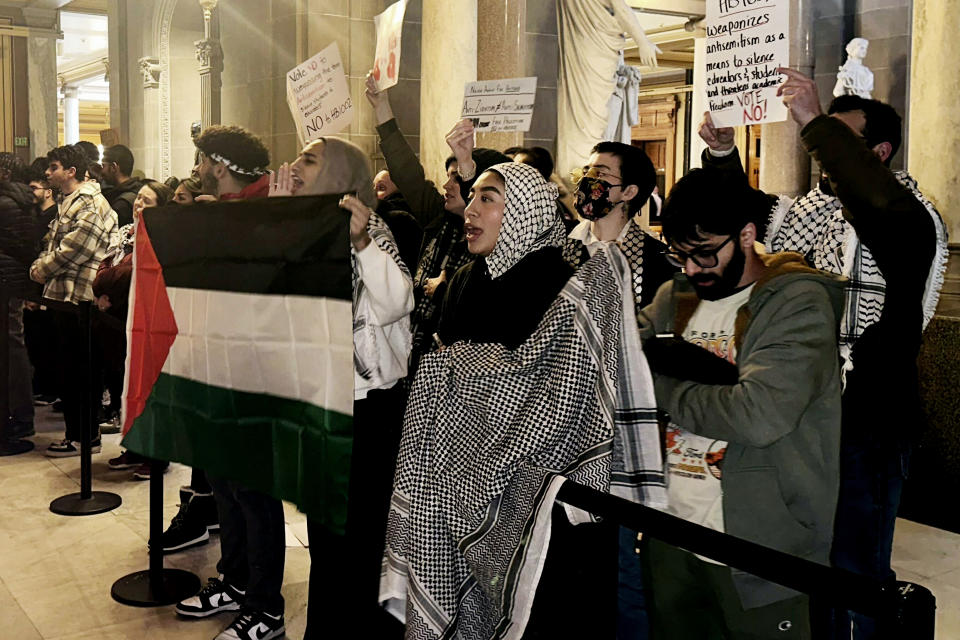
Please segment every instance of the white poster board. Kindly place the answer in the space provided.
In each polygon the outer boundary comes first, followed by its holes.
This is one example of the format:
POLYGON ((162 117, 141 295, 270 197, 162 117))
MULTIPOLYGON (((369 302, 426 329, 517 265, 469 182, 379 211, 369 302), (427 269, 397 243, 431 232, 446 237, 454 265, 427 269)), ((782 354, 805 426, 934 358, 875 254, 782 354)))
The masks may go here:
POLYGON ((707 0, 705 74, 707 103, 715 126, 726 127, 784 121, 788 116, 787 109, 776 95, 777 88, 784 78, 776 71, 779 66, 787 67, 789 63, 789 18, 790 2, 786 0, 707 0))
POLYGON ((468 118, 472 120, 477 131, 484 132, 527 132, 530 128, 536 95, 537 77, 481 81, 466 84, 461 118, 468 118))
POLYGON ((334 43, 287 73, 287 101, 302 145, 324 135, 333 135, 348 127, 353 120, 354 110, 337 42, 334 43))
POLYGON ((397 84, 400 62, 402 29, 407 0, 398 0, 382 13, 373 18, 377 36, 373 73, 378 91, 382 91, 397 84))

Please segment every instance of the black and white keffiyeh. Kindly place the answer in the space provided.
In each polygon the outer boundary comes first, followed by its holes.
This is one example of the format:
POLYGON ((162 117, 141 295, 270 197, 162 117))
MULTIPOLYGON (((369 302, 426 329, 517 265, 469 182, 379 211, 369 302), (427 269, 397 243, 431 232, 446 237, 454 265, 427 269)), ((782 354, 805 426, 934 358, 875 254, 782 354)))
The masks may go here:
MULTIPOLYGON (((565 478, 651 506, 666 506, 666 497, 652 377, 641 350, 634 317, 628 263, 616 246, 602 247, 570 280, 531 337, 513 352, 500 345, 461 342, 423 358, 408 404, 391 505, 380 591, 380 602, 407 625, 407 638, 461 638, 465 640, 520 637, 527 623, 550 540, 551 513, 557 492, 565 478)), ((590 520, 586 513, 567 507, 567 513, 575 523, 590 520)))
MULTIPOLYGON (((645 234, 641 226, 631 219, 627 223, 627 229, 622 241, 616 243, 626 258, 631 268, 635 309, 636 315, 642 310, 643 262, 644 240, 645 234)), ((562 253, 564 261, 576 270, 589 259, 589 254, 585 244, 581 240, 568 236, 565 240, 562 253)))
MULTIPOLYGON (((840 329, 840 351, 844 372, 854 369, 851 354, 853 345, 866 329, 880 319, 885 297, 886 283, 868 247, 860 243, 854 227, 843 217, 840 199, 826 194, 818 186, 796 200, 788 208, 782 207, 774 210, 767 232, 765 243, 769 251, 796 251, 804 255, 813 267, 846 276, 848 280, 845 307, 840 329)), ((916 181, 905 171, 898 171, 893 174, 925 207, 933 220, 937 236, 936 254, 926 283, 923 301, 923 329, 934 315, 942 286, 948 255, 946 226, 933 204, 919 191, 916 181)))
POLYGON ((103 261, 107 267, 115 266, 121 262, 125 256, 133 252, 136 230, 135 223, 130 223, 120 228, 118 234, 118 244, 111 247, 108 252, 103 261))
POLYGON ((556 202, 558 195, 557 186, 544 180, 539 171, 532 166, 513 162, 492 165, 488 170, 497 172, 502 176, 505 186, 505 205, 502 223, 493 251, 485 259, 492 280, 498 278, 532 252, 545 247, 562 247, 565 236, 565 229, 558 213, 556 202))
MULTIPOLYGON (((378 348, 375 332, 369 321, 370 305, 362 294, 365 290, 364 283, 360 277, 355 252, 351 251, 353 306, 354 362, 357 373, 363 378, 369 380, 379 365, 378 348)), ((373 243, 396 263, 409 280, 410 274, 400 255, 394 237, 386 224, 380 216, 372 212, 367 224, 367 231, 373 243)))

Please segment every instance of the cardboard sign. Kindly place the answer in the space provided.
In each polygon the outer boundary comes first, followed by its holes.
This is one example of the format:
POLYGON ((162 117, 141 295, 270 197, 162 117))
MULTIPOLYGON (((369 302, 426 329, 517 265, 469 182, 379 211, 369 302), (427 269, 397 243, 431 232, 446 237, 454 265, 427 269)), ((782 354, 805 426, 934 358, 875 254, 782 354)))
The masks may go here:
POLYGON ((400 63, 402 27, 407 0, 398 0, 382 13, 374 17, 374 23, 377 35, 376 51, 373 69, 373 74, 378 90, 381 91, 397 84, 400 63))
POLYGON ((776 95, 777 88, 784 78, 777 71, 777 67, 789 65, 789 2, 785 0, 707 0, 705 74, 708 106, 715 125, 724 127, 782 121, 788 118, 787 109, 776 95))
POLYGON ((537 77, 520 78, 474 82, 465 84, 465 93, 461 118, 470 118, 479 132, 529 132, 535 102, 537 77))
POLYGON ((296 125, 301 144, 309 142, 323 135, 333 135, 348 127, 353 120, 354 110, 338 46, 335 42, 319 53, 287 73, 287 101, 296 125))

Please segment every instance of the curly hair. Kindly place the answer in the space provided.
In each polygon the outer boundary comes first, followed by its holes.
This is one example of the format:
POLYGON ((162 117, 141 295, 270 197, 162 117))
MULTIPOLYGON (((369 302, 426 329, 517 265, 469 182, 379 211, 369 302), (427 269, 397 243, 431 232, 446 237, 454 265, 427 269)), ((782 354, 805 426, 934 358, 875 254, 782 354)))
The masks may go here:
POLYGON ((206 156, 219 155, 249 174, 230 170, 231 175, 238 180, 245 183, 251 183, 258 179, 265 171, 270 162, 269 152, 261 140, 256 136, 242 127, 215 125, 204 130, 195 140, 196 147, 206 156))
POLYGON ((0 171, 7 174, 6 180, 13 182, 25 182, 25 166, 22 160, 17 156, 9 152, 0 152, 0 171))
POLYGON ((47 155, 48 163, 59 162, 64 170, 74 167, 76 180, 83 181, 87 173, 88 164, 87 158, 82 149, 74 145, 67 145, 52 149, 47 155))

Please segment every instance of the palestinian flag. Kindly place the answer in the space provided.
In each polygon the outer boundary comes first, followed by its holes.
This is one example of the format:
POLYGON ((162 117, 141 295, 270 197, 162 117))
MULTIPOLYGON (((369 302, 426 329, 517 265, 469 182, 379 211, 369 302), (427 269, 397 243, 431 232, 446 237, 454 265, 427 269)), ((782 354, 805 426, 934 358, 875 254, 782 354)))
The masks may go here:
POLYGON ((352 444, 353 364, 352 295, 348 213, 338 207, 339 195, 313 198, 278 198, 146 210, 137 231, 127 328, 128 346, 124 395, 124 446, 147 457, 184 463, 294 503, 333 531, 343 531, 352 444))

